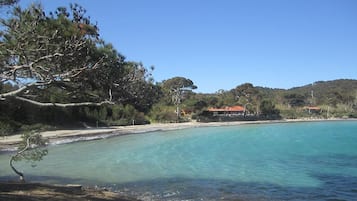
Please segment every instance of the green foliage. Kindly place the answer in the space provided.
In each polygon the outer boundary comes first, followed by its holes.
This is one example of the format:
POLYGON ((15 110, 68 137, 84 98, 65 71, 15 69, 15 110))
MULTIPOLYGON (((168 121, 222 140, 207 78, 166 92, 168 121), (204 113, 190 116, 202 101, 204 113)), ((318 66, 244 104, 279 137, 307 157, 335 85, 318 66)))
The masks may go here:
POLYGON ((39 132, 44 131, 53 130, 54 128, 54 127, 47 125, 39 123, 35 123, 35 124, 26 125, 22 125, 20 131, 25 132, 35 131, 39 132))
POLYGON ((83 116, 86 121, 92 122, 94 127, 96 122, 98 122, 102 125, 111 126, 128 125, 132 125, 134 120, 135 125, 136 124, 143 124, 147 123, 147 121, 143 113, 138 111, 131 105, 121 105, 115 104, 117 105, 105 105, 98 107, 86 107, 81 110, 83 116))
POLYGON ((263 100, 260 104, 261 115, 262 114, 266 116, 273 115, 279 115, 279 110, 276 109, 275 106, 271 100, 263 100))
POLYGON ((194 84, 192 80, 182 77, 173 77, 173 78, 163 81, 162 86, 164 93, 167 97, 171 98, 171 102, 175 105, 180 105, 182 101, 185 97, 184 96, 188 94, 193 90, 197 88, 194 84))
POLYGON ((176 108, 174 106, 159 104, 157 104, 153 106, 149 114, 149 117, 152 122, 166 123, 170 123, 178 121, 177 120, 177 115, 175 112, 176 108))
POLYGON ((24 150, 23 152, 14 156, 12 160, 17 161, 25 160, 29 162, 34 162, 42 160, 48 153, 48 149, 42 148, 46 145, 47 141, 43 139, 41 135, 38 133, 31 131, 33 132, 28 132, 22 135, 22 140, 18 148, 20 150, 24 150))
POLYGON ((99 38, 98 28, 86 15, 85 9, 76 4, 59 8, 54 12, 46 14, 40 4, 34 4, 27 8, 14 7, 11 16, 0 20, 0 63, 4 64, 0 66, 0 118, 10 119, 17 123, 16 128, 7 124, 3 126, 4 133, 20 130, 24 126, 36 123, 60 127, 71 126, 77 126, 84 122, 94 125, 98 122, 102 125, 116 124, 116 122, 128 124, 134 120, 140 123, 146 122, 143 113, 149 112, 151 106, 157 102, 162 94, 159 86, 154 84, 150 70, 146 69, 142 63, 128 61, 110 44, 99 38), (51 103, 75 103, 70 107, 62 108, 51 106, 51 103), (76 104, 84 103, 89 103, 89 106, 76 106, 76 104), (102 102, 106 103, 110 102, 114 105, 101 105, 102 102), (37 106, 31 106, 35 102, 37 106), (16 91, 20 88, 25 90, 16 91), (25 79, 28 83, 23 83, 25 79))
POLYGON ((12 170, 20 177, 20 181, 24 182, 24 173, 21 173, 23 172, 17 170, 12 162, 17 161, 26 160, 26 162, 31 162, 33 167, 34 165, 35 167, 35 162, 41 160, 48 154, 48 150, 44 148, 43 148, 46 144, 47 141, 43 139, 41 135, 35 131, 30 131, 32 132, 26 132, 26 133, 22 135, 22 140, 18 148, 19 148, 15 155, 11 156, 9 163, 12 170))
POLYGON ((284 96, 284 97, 286 100, 286 101, 290 106, 295 107, 302 107, 306 105, 306 97, 300 94, 293 93, 289 93, 284 96))
POLYGON ((15 129, 16 129, 15 125, 11 124, 10 123, 6 121, 1 121, 0 119, 0 136, 6 136, 11 134, 14 133, 15 129))
MULTIPOLYGON (((54 13, 46 14, 40 5, 35 4, 26 9, 14 8, 12 17, 2 20, 1 40, 0 52, 5 53, 0 55, 0 62, 5 64, 0 67, 1 83, 11 80, 20 85, 23 80, 28 80, 32 82, 26 86, 26 97, 31 97, 32 101, 42 102, 61 103, 99 102, 107 100, 124 104, 130 103, 134 104, 136 108, 147 111, 153 103, 148 97, 155 101, 157 90, 153 84, 150 72, 140 63, 125 61, 123 56, 118 53, 111 45, 98 38, 98 27, 90 22, 90 18, 85 15, 85 9, 75 4, 70 6, 70 10, 65 7, 58 8, 54 13)), ((20 96, 24 93, 17 92, 14 96, 20 96)))

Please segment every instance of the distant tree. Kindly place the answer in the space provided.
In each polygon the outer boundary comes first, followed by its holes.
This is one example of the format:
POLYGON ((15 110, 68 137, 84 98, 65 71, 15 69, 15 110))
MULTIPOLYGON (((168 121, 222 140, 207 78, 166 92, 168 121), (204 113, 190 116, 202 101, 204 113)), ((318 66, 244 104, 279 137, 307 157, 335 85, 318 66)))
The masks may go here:
POLYGON ((271 100, 263 100, 260 105, 261 115, 265 116, 265 118, 271 118, 271 117, 275 118, 279 117, 280 112, 279 111, 279 110, 275 108, 275 106, 271 100))
POLYGON ((217 96, 208 96, 207 99, 206 103, 207 101, 207 106, 216 107, 218 107, 219 99, 217 96))
POLYGON ((240 85, 230 91, 233 93, 237 102, 242 105, 252 106, 255 105, 257 112, 259 109, 259 104, 262 97, 261 96, 258 89, 253 86, 254 85, 250 83, 247 83, 240 85))
POLYGON ((207 102, 203 100, 198 100, 194 105, 194 110, 196 111, 200 111, 208 106, 207 102))
POLYGON ((293 93, 292 94, 288 94, 283 97, 288 101, 288 104, 293 107, 301 107, 305 105, 306 104, 306 100, 305 96, 299 94, 293 93))
POLYGON ((175 77, 164 81, 163 82, 162 86, 164 90, 171 98, 172 103, 176 106, 176 111, 178 121, 180 117, 180 105, 185 94, 197 88, 194 84, 192 80, 182 77, 175 77))

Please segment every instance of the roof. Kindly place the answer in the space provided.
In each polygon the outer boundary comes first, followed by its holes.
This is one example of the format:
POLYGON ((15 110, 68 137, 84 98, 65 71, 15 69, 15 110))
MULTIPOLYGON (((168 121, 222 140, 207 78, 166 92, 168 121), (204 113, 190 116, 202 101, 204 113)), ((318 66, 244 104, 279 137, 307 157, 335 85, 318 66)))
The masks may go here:
POLYGON ((232 107, 216 108, 208 108, 208 111, 213 112, 241 112, 245 111, 244 107, 240 106, 232 106, 232 107))
POLYGON ((303 107, 306 109, 311 110, 321 110, 321 108, 320 107, 312 106, 303 107))

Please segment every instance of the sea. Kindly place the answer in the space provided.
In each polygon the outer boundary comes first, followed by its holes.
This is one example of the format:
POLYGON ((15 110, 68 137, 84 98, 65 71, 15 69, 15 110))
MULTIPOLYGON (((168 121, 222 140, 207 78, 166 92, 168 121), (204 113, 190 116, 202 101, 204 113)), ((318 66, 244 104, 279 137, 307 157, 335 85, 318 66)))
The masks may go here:
MULTIPOLYGON (((27 181, 60 184, 71 183, 100 188, 104 188, 143 200, 154 201, 238 200, 259 201, 312 200, 343 201, 357 200, 357 121, 324 121, 314 122, 257 124, 226 126, 205 127, 166 131, 158 131, 141 134, 121 136, 97 140, 48 146, 48 155, 40 162, 16 162, 15 166, 24 173, 27 181)), ((8 164, 11 153, 1 153, 0 158, 0 181, 16 180, 17 176, 13 173, 8 164)))

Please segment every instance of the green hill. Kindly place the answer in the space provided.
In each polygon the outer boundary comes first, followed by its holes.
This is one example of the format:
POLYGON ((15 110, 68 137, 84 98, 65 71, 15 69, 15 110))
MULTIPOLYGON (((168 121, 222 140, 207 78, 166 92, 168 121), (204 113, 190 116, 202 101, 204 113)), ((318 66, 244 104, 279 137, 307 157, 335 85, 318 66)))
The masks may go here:
POLYGON ((274 98, 275 103, 279 105, 279 108, 285 116, 285 117, 289 117, 289 115, 294 113, 300 116, 304 113, 299 112, 299 108, 306 106, 317 106, 322 109, 320 115, 324 115, 327 117, 352 117, 356 116, 357 106, 357 80, 347 79, 339 79, 341 80, 325 81, 319 81, 312 84, 306 85, 301 87, 297 87, 286 90, 273 90, 274 98))
MULTIPOLYGON (((277 89, 255 86, 249 83, 245 83, 230 90, 221 92, 214 94, 206 94, 204 95, 207 107, 220 107, 236 105, 246 106, 247 111, 251 113, 257 114, 261 113, 261 103, 265 100, 271 101, 275 107, 280 111, 280 115, 284 118, 330 118, 353 117, 357 117, 357 80, 349 79, 338 79, 340 80, 326 81, 318 81, 312 84, 299 87, 295 87, 290 89, 277 89), (317 110, 312 113, 307 107, 312 107, 313 105, 317 110)), ((196 101, 202 100, 204 98, 197 96, 195 96, 196 101)))

